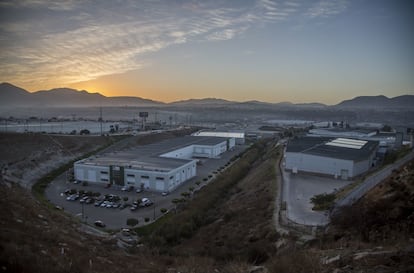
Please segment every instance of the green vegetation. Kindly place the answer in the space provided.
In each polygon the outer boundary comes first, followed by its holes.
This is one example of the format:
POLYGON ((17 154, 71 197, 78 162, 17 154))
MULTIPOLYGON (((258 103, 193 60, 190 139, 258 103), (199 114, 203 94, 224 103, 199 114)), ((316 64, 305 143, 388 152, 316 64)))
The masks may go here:
POLYGON ((90 156, 108 147, 118 141, 122 140, 124 138, 119 138, 115 139, 110 137, 110 141, 106 144, 97 149, 90 152, 84 154, 84 155, 72 160, 69 162, 60 166, 60 167, 51 171, 41 178, 33 185, 32 190, 33 195, 40 201, 43 202, 49 206, 52 206, 44 196, 45 190, 50 182, 51 183, 54 179, 73 166, 74 163, 79 160, 90 156))
POLYGON ((134 218, 128 218, 126 222, 127 225, 133 227, 137 225, 138 225, 139 221, 138 219, 134 218))
POLYGON ((323 194, 319 194, 312 197, 311 200, 314 206, 312 209, 315 210, 327 210, 332 207, 336 198, 336 195, 333 193, 330 194, 324 193, 323 194))
POLYGON ((387 165, 395 163, 397 160, 403 157, 409 153, 410 152, 410 148, 406 146, 407 147, 403 147, 396 151, 391 151, 386 154, 384 160, 383 165, 387 165))
POLYGON ((182 192, 181 195, 182 196, 186 198, 187 198, 191 195, 190 194, 189 192, 182 192))
POLYGON ((220 201, 227 198, 232 187, 246 175, 255 161, 259 158, 265 149, 265 145, 260 143, 253 146, 246 151, 237 163, 228 168, 224 173, 217 176, 215 182, 210 184, 204 188, 203 193, 199 195, 191 201, 191 204, 178 214, 170 214, 166 217, 162 218, 155 223, 144 227, 137 228, 137 233, 144 236, 143 240, 153 246, 162 247, 174 246, 184 239, 192 237, 195 232, 202 226, 212 222, 214 220, 213 213, 220 201))

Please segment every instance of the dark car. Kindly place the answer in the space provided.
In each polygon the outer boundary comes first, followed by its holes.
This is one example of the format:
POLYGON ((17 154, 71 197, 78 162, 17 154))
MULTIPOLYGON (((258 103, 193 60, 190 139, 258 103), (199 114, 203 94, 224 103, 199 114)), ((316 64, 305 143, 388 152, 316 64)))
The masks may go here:
POLYGON ((94 222, 94 225, 98 227, 102 227, 102 228, 106 226, 102 221, 98 220, 94 222))

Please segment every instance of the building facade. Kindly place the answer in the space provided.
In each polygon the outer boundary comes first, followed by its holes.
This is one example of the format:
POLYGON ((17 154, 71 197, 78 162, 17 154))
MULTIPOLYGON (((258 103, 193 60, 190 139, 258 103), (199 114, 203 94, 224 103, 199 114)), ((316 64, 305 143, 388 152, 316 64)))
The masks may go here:
POLYGON ((371 167, 375 165, 375 158, 379 143, 376 141, 367 141, 343 138, 326 138, 305 137, 292 140, 288 143, 285 154, 285 169, 292 171, 292 173, 304 172, 327 175, 347 180, 368 171, 371 167))
POLYGON ((119 186, 131 186, 137 188, 162 192, 166 191, 171 192, 184 182, 197 175, 197 158, 214 158, 234 147, 234 139, 215 137, 193 137, 190 136, 172 139, 124 151, 113 152, 98 156, 94 156, 75 162, 74 167, 75 180, 119 186))

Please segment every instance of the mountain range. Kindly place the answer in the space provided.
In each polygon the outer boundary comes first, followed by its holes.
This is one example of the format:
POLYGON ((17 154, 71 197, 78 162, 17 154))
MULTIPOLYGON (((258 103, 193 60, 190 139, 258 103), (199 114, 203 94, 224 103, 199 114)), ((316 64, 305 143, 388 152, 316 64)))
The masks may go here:
POLYGON ((229 107, 237 109, 253 109, 258 108, 262 109, 271 108, 313 108, 318 109, 332 107, 342 109, 406 109, 412 109, 414 104, 414 95, 406 95, 390 98, 382 95, 378 96, 360 96, 349 100, 345 100, 336 105, 329 106, 321 103, 310 103, 294 104, 289 102, 271 103, 256 101, 237 102, 214 98, 192 99, 166 103, 138 97, 130 97, 124 96, 108 97, 98 93, 91 93, 84 90, 80 91, 68 88, 57 88, 49 90, 43 90, 31 93, 21 88, 8 83, 0 83, 0 107, 77 107, 100 106, 129 106, 152 107, 158 106, 181 107, 198 107, 200 106, 212 108, 221 107, 229 107))

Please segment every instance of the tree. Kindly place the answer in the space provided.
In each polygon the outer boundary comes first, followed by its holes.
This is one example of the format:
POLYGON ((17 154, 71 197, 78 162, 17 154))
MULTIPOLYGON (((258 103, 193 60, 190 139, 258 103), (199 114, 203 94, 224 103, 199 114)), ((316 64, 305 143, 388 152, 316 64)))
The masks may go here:
POLYGON ((83 129, 80 131, 80 135, 89 135, 90 133, 91 132, 87 129, 83 129))
POLYGON ((381 130, 381 131, 386 132, 391 132, 392 130, 391 126, 387 125, 384 125, 381 130))
POLYGON ((330 208, 333 204, 335 200, 336 196, 334 193, 329 194, 325 193, 321 194, 319 194, 312 197, 311 200, 311 201, 314 205, 313 210, 326 210, 330 208))
POLYGON ((138 225, 139 221, 138 219, 134 218, 128 218, 126 222, 128 226, 134 227, 134 226, 138 225))

